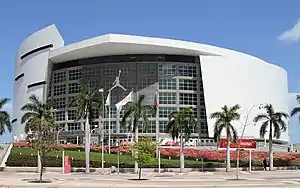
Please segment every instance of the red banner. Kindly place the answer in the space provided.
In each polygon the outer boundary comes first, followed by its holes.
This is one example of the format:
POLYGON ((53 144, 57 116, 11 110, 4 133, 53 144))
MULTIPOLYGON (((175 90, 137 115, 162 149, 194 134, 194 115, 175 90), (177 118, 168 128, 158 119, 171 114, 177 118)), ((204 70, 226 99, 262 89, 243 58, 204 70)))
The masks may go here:
MULTIPOLYGON (((242 149, 255 149, 256 147, 256 141, 252 139, 239 139, 237 144, 236 142, 235 144, 232 140, 230 143, 230 148, 238 148, 238 142, 240 144, 239 148, 242 149)), ((222 148, 226 148, 227 143, 227 139, 224 138, 220 140, 220 146, 218 147, 222 148)))

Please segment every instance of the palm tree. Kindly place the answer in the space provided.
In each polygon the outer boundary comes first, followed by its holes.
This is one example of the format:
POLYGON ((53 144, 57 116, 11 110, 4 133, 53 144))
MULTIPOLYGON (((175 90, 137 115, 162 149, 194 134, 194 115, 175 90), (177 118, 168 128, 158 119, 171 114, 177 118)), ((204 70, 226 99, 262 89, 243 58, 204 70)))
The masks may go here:
POLYGON ((25 123, 25 128, 24 130, 27 135, 25 140, 29 140, 32 144, 34 148, 38 151, 39 156, 39 160, 40 182, 42 182, 43 169, 43 165, 45 160, 46 154, 50 151, 55 142, 55 136, 54 132, 55 130, 55 126, 53 117, 52 112, 52 106, 53 106, 51 102, 44 103, 35 95, 31 95, 29 98, 29 103, 26 104, 20 109, 25 112, 21 119, 21 124, 25 123))
POLYGON ((4 135, 6 128, 9 132, 10 133, 12 129, 12 127, 10 123, 10 116, 8 112, 4 110, 2 110, 6 103, 7 104, 9 100, 8 98, 2 98, 4 99, 0 99, 0 135, 4 135))
MULTIPOLYGON (((295 107, 291 112, 291 116, 293 116, 299 113, 300 111, 300 107, 295 107)), ((297 95, 296 98, 298 104, 300 104, 300 95, 297 95)), ((300 116, 299 119, 300 121, 300 116)))
MULTIPOLYGON (((155 108, 150 105, 145 105, 143 104, 145 97, 145 95, 139 95, 139 96, 136 102, 132 101, 127 103, 124 107, 124 114, 121 121, 121 125, 124 126, 125 126, 128 119, 130 119, 132 124, 132 125, 129 126, 129 129, 132 129, 132 132, 135 132, 135 141, 137 144, 138 140, 138 126, 142 124, 143 130, 144 133, 148 128, 149 123, 148 114, 155 114, 155 108)), ((138 165, 139 164, 135 163, 135 170, 136 174, 138 170, 138 165)))
POLYGON ((226 145, 226 163, 227 163, 226 167, 226 171, 227 173, 230 169, 230 141, 232 141, 232 140, 236 143, 238 139, 237 137, 237 133, 233 125, 232 124, 233 121, 235 121, 239 120, 240 116, 241 115, 237 112, 240 108, 241 107, 239 105, 235 105, 231 107, 229 107, 226 105, 221 108, 221 111, 215 112, 210 115, 211 120, 212 119, 216 119, 214 127, 214 138, 215 142, 219 142, 222 134, 223 129, 226 133, 226 140, 227 138, 226 145))
POLYGON ((274 108, 273 108, 272 104, 267 104, 262 108, 264 108, 266 112, 261 114, 259 114, 255 117, 253 121, 256 123, 257 122, 262 121, 262 124, 260 130, 260 137, 263 139, 269 126, 269 170, 271 171, 273 167, 273 158, 272 141, 274 136, 277 139, 279 139, 281 135, 281 131, 285 132, 287 128, 287 123, 283 120, 288 118, 288 114, 287 114, 283 112, 275 112, 274 108))
POLYGON ((180 172, 183 172, 184 166, 184 140, 186 143, 189 139, 191 133, 191 129, 193 129, 196 125, 196 119, 193 113, 193 109, 191 107, 187 107, 177 111, 171 112, 169 115, 169 121, 167 125, 167 132, 171 134, 173 140, 180 138, 180 172))
POLYGON ((90 133, 90 123, 92 115, 92 110, 95 108, 99 108, 99 104, 101 104, 100 100, 98 99, 101 98, 97 95, 99 95, 98 91, 90 87, 86 82, 82 81, 81 83, 80 92, 75 95, 74 100, 70 103, 75 103, 77 108, 76 113, 76 121, 81 120, 81 124, 83 127, 83 119, 86 118, 85 125, 85 144, 86 164, 86 173, 90 172, 89 164, 90 160, 89 158, 90 152, 90 141, 89 137, 90 133))

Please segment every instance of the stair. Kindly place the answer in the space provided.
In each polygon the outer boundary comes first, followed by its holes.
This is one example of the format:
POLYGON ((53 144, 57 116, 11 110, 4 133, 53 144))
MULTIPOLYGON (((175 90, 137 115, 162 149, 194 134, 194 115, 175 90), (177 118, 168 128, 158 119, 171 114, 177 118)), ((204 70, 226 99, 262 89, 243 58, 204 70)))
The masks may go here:
POLYGON ((0 144, 0 168, 2 168, 6 167, 6 162, 10 154, 11 150, 13 146, 13 144, 11 143, 7 143, 9 144, 0 144))

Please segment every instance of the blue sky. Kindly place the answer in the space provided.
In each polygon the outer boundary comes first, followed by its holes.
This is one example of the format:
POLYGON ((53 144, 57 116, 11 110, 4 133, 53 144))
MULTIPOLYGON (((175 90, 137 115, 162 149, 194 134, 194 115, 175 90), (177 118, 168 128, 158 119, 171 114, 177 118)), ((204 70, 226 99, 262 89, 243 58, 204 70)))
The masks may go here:
MULTIPOLYGON (((153 0, 149 1, 133 0, 127 1, 117 0, 101 1, 97 0, 69 1, 53 0, 49 1, 33 0, 29 1, 11 0, 1 0, 0 5, 0 61, 1 65, 0 72, 0 84, 2 88, 0 92, 0 97, 8 97, 12 99, 14 71, 14 60, 19 44, 31 33, 50 24, 55 24, 61 32, 66 44, 107 33, 116 33, 163 37, 187 40, 224 47, 252 54, 271 63, 279 65, 286 69, 288 74, 290 92, 299 92, 300 88, 299 82, 300 58, 300 15, 299 11, 300 1, 296 0, 283 1, 263 0, 255 0, 249 1, 231 0, 227 1, 217 0, 204 1, 194 0, 179 1, 173 0, 153 0)), ((300 131, 300 126, 295 122, 293 131, 300 131)), ((295 142, 300 142, 300 138, 294 137, 295 142)), ((6 140, 9 136, 3 136, 0 140, 6 140)), ((7 109, 11 110, 11 105, 7 105, 7 109)))

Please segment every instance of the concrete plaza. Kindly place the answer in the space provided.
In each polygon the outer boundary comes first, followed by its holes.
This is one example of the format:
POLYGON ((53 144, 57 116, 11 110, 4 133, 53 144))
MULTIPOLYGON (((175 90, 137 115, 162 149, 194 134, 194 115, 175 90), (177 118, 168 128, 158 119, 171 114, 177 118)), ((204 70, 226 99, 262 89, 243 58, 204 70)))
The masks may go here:
POLYGON ((228 173, 224 172, 192 172, 181 174, 174 172, 162 173, 160 174, 152 172, 153 173, 145 172, 142 177, 149 180, 137 181, 132 179, 137 178, 137 175, 128 173, 124 174, 110 174, 102 175, 96 172, 88 175, 83 173, 62 174, 58 172, 46 172, 44 178, 44 179, 53 181, 50 183, 45 183, 41 184, 37 183, 29 183, 29 181, 38 178, 39 174, 32 172, 4 172, 0 172, 0 173, 0 188, 17 187, 39 187, 52 188, 56 187, 67 188, 84 188, 107 187, 113 188, 124 187, 130 188, 139 187, 141 188, 159 187, 163 188, 168 187, 176 188, 183 187, 191 188, 198 187, 225 187, 241 187, 245 188, 252 187, 283 187, 300 187, 300 171, 276 171, 268 172, 270 171, 250 172, 241 172, 240 175, 241 180, 235 180, 236 176, 234 171, 228 173))

